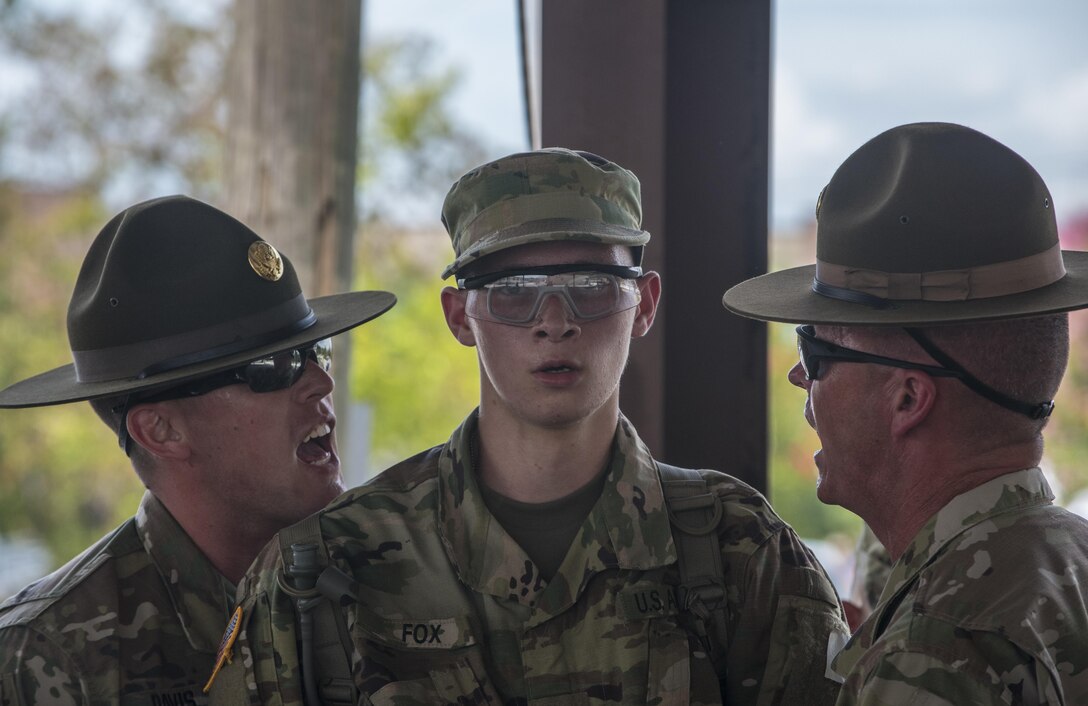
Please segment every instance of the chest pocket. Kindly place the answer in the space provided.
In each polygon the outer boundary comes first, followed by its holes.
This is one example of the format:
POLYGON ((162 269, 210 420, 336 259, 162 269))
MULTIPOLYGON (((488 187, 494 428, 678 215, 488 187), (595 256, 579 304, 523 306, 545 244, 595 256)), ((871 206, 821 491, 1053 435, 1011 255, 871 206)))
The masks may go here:
POLYGON ((352 639, 358 651, 356 669, 357 683, 361 683, 364 704, 406 706, 445 704, 469 705, 474 704, 502 704, 501 699, 488 678, 479 642, 469 621, 463 617, 441 618, 384 618, 358 605, 353 612, 352 639))
POLYGON ((520 652, 527 703, 531 706, 590 704, 691 704, 691 674, 693 659, 688 634, 681 625, 674 591, 662 582, 630 576, 613 577, 600 576, 590 581, 577 605, 545 621, 528 625, 515 646, 520 652))
POLYGON ((622 590, 618 596, 618 611, 626 621, 644 620, 646 625, 647 645, 646 703, 665 704, 720 704, 720 689, 713 665, 698 636, 683 627, 683 615, 678 606, 674 586, 658 584, 637 584, 622 590))

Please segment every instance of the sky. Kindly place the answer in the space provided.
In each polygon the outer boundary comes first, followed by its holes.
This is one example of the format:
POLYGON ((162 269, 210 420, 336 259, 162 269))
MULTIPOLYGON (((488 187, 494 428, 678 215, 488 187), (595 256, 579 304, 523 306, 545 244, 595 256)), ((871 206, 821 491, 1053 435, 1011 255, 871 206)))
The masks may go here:
MULTIPOLYGON (((1035 166, 1051 189, 1060 222, 1088 211, 1088 0, 768 0, 773 2, 771 221, 777 229, 790 229, 810 221, 817 195, 841 161, 870 138, 898 124, 934 120, 961 123, 985 132, 1023 155, 1035 166)), ((398 34, 431 38, 435 68, 455 67, 462 77, 450 105, 459 123, 478 136, 495 157, 527 147, 518 52, 516 0, 364 0, 364 39, 398 34)), ((104 7, 117 7, 122 0, 32 0, 45 5, 93 13, 104 7)), ((226 0, 173 0, 195 17, 209 15, 226 0)), ((19 85, 19 75, 1 64, 0 101, 19 85)), ((122 25, 118 44, 137 48, 141 34, 122 25)), ((408 220, 434 224, 438 203, 408 220)))
MULTIPOLYGON (((851 152, 885 129, 914 121, 956 121, 987 133, 1026 157, 1049 184, 1060 219, 1088 211, 1088 4, 1083 0, 836 0, 776 0, 774 7, 771 217, 775 227, 789 228, 810 220, 817 194, 837 167, 851 152)), ((413 33, 434 37, 439 58, 461 68, 464 80, 451 101, 456 115, 494 147, 495 156, 526 147, 516 39, 515 0, 475 0, 454 5, 433 0, 367 0, 365 32, 375 34, 413 33)))

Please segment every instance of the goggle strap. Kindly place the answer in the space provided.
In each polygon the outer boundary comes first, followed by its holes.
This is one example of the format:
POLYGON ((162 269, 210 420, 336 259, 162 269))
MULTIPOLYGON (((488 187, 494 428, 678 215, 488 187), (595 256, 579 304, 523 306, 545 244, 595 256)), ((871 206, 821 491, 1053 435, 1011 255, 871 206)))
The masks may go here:
POLYGON ((456 279, 459 289, 477 289, 506 277, 518 275, 553 275, 577 272, 587 272, 608 274, 625 279, 639 279, 643 274, 642 268, 638 267, 582 263, 526 267, 510 270, 502 270, 470 277, 456 279))

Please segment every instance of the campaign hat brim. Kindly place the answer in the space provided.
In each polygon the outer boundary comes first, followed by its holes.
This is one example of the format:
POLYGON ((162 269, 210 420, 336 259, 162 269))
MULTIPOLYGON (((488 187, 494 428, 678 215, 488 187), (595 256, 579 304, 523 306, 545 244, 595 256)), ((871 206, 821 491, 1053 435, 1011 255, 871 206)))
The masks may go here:
POLYGON ((314 324, 289 336, 261 346, 144 378, 127 378, 83 383, 77 379, 74 364, 68 364, 15 383, 0 392, 0 408, 20 408, 53 405, 162 389, 227 370, 266 356, 304 346, 349 330, 379 316, 394 306, 396 298, 392 293, 381 291, 359 291, 309 299, 308 303, 316 318, 314 324))
POLYGON ((739 283, 724 293, 722 301, 727 310, 744 317, 777 322, 835 325, 890 326, 929 326, 992 321, 1054 314, 1088 307, 1088 251, 1062 251, 1066 275, 1047 286, 1020 293, 989 298, 955 301, 888 300, 886 306, 879 308, 865 304, 832 298, 814 292, 812 286, 816 271, 816 265, 796 267, 767 274, 739 283))

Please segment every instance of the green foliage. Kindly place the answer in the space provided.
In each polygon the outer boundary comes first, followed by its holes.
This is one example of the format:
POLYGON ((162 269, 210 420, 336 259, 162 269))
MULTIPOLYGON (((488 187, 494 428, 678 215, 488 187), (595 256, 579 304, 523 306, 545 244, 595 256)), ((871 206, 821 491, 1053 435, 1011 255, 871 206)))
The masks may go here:
POLYGON ((398 303, 387 315, 352 332, 352 397, 369 402, 374 412, 371 470, 378 471, 406 457, 445 441, 450 433, 477 404, 479 392, 476 352, 459 344, 445 325, 439 297, 444 284, 437 275, 449 250, 448 238, 441 231, 418 234, 384 232, 366 242, 380 244, 365 248, 356 270, 361 274, 357 287, 386 289, 397 293, 398 303))
POLYGON ((442 442, 478 402, 478 373, 475 352, 460 345, 448 330, 441 311, 439 272, 453 254, 447 237, 439 225, 439 205, 450 184, 466 170, 483 160, 484 147, 452 119, 448 101, 460 78, 455 68, 433 64, 433 45, 413 37, 372 40, 365 50, 363 95, 364 109, 361 156, 362 228, 357 243, 356 288, 390 290, 398 296, 398 305, 378 320, 352 332, 351 396, 369 404, 373 412, 370 470, 376 472, 408 456, 442 442), (424 222, 430 225, 423 233, 390 224, 397 221, 424 222))
POLYGON ((225 0, 205 3, 203 19, 168 2, 153 0, 142 3, 96 3, 85 11, 22 1, 0 10, 0 58, 16 80, 6 82, 2 117, 5 159, 0 165, 0 174, 47 183, 73 185, 96 190, 119 189, 144 195, 163 179, 169 184, 187 180, 191 194, 213 186, 220 151, 206 148, 222 136, 217 114, 228 32, 223 32, 225 0))
POLYGON ((1046 442, 1044 460, 1044 468, 1051 470, 1058 481, 1059 502, 1068 502, 1077 494, 1088 490, 1088 437, 1085 432, 1088 415, 1088 309, 1069 313, 1071 343, 1070 358, 1065 378, 1055 400, 1055 409, 1044 434, 1046 442))
MULTIPOLYGON (((103 426, 87 404, 0 412, 0 535, 26 534, 42 538, 58 563, 70 557, 122 520, 135 507, 142 490, 110 431, 103 426)), ((96 198, 85 193, 39 194, 18 193, 6 186, 0 188, 0 250, 18 256, 0 259, 0 387, 70 361, 65 334, 65 314, 71 289, 89 241, 105 218, 96 198)))
MULTIPOLYGON (((72 288, 89 243, 110 215, 102 204, 102 193, 121 184, 140 198, 158 194, 157 178, 187 182, 191 193, 212 182, 219 151, 215 109, 227 34, 216 21, 193 22, 168 3, 152 0, 139 6, 103 6, 87 13, 29 3, 9 3, 0 13, 0 58, 10 72, 0 112, 0 175, 18 175, 21 181, 0 183, 0 269, 0 387, 71 361, 66 338, 66 310, 72 288)), ((57 565, 74 555, 133 513, 143 489, 113 436, 85 403, 33 409, 0 411, 0 535, 30 535, 44 542, 57 565)))
POLYGON ((468 132, 452 118, 449 101, 460 80, 458 69, 436 63, 433 58, 434 48, 429 41, 414 37, 377 38, 365 47, 364 74, 362 93, 365 106, 361 137, 359 182, 362 187, 362 220, 367 223, 420 222, 438 225, 440 203, 450 185, 469 168, 484 161, 487 151, 476 136, 468 132))

